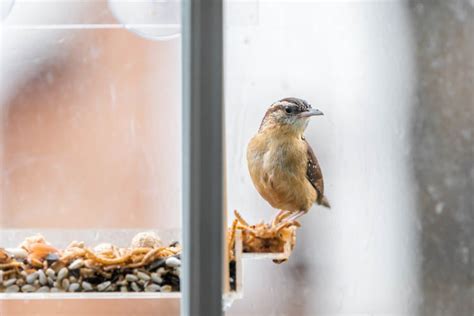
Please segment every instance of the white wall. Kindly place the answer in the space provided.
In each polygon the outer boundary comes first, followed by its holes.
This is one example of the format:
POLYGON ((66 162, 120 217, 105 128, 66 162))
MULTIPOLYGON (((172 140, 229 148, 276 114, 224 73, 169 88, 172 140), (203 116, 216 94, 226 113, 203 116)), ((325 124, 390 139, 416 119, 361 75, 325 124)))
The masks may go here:
POLYGON ((307 315, 322 314, 375 313, 414 314, 418 298, 416 215, 410 157, 411 145, 410 141, 411 115, 416 84, 412 37, 406 9, 402 2, 290 2, 262 1, 256 8, 245 10, 258 14, 258 19, 250 19, 244 24, 229 23, 226 34, 226 86, 229 198, 229 209, 237 209, 251 221, 268 220, 276 213, 255 191, 246 168, 245 151, 247 142, 256 131, 266 108, 280 98, 291 96, 304 98, 325 113, 324 117, 313 118, 306 133, 306 137, 317 153, 325 178, 327 196, 333 207, 330 211, 316 206, 302 220, 303 227, 298 233, 297 247, 287 266, 277 266, 270 263, 246 263, 245 299, 237 304, 234 314, 254 313, 293 314, 298 311, 307 315))

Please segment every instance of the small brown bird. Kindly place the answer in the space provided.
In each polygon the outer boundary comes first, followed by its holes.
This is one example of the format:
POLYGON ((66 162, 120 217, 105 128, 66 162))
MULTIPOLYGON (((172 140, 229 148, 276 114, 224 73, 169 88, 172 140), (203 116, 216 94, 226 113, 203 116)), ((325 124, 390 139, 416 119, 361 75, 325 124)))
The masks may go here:
POLYGON ((322 173, 316 157, 310 145, 305 139, 303 134, 311 116, 324 115, 321 111, 312 108, 309 103, 301 99, 291 97, 283 99, 271 105, 265 114, 257 134, 251 139, 247 149, 247 159, 249 171, 253 182, 258 192, 271 206, 280 210, 276 218, 286 218, 286 222, 295 220, 306 213, 314 203, 330 208, 330 204, 324 194, 324 186, 322 173))

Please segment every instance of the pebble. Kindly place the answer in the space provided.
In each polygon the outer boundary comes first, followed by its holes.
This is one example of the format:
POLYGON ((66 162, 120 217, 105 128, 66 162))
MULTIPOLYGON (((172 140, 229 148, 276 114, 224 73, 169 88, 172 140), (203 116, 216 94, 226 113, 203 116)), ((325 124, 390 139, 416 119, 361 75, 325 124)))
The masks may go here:
POLYGON ((18 279, 16 282, 17 285, 19 286, 23 286, 25 284, 25 280, 23 279, 18 279))
POLYGON ((6 293, 14 293, 19 292, 20 288, 18 285, 10 285, 12 286, 8 286, 5 290, 6 293))
POLYGON ((54 281, 51 277, 48 277, 47 280, 49 286, 53 286, 55 282, 54 281))
POLYGON ((134 282, 138 281, 138 277, 135 275, 131 274, 127 274, 125 277, 125 279, 129 282, 134 282))
POLYGON ((37 279, 39 277, 38 272, 34 272, 30 274, 26 277, 26 282, 29 284, 33 284, 37 279))
POLYGON ((8 253, 17 259, 23 259, 27 258, 28 254, 26 250, 22 248, 8 248, 6 249, 5 249, 8 253))
POLYGON ((32 292, 36 291, 36 288, 33 286, 29 284, 25 285, 24 284, 21 288, 22 292, 32 292))
POLYGON ((3 278, 4 274, 3 270, 0 270, 0 284, 1 286, 3 282, 3 278))
POLYGON ((93 289, 92 285, 88 282, 87 281, 83 281, 82 284, 82 288, 86 291, 92 291, 93 289))
POLYGON ((49 267, 46 271, 46 275, 51 278, 54 279, 56 275, 55 274, 54 270, 53 270, 50 268, 49 267))
POLYGON ((160 286, 156 284, 151 284, 149 285, 145 288, 145 292, 156 292, 160 291, 160 286))
POLYGON ((98 291, 101 292, 105 291, 111 284, 110 280, 102 283, 97 286, 98 291))
POLYGON ((39 288, 36 290, 36 292, 41 293, 45 293, 50 292, 50 288, 48 286, 44 286, 39 288))
POLYGON ((84 261, 81 259, 77 259, 71 263, 68 268, 71 270, 79 269, 83 267, 84 265, 84 261))
POLYGON ((120 289, 121 292, 128 292, 128 290, 127 286, 121 286, 120 289))
POLYGON ((63 279, 61 283, 61 285, 62 289, 67 290, 69 288, 70 282, 68 279, 63 279))
POLYGON ((57 276, 58 281, 62 280, 64 278, 68 275, 68 269, 64 267, 64 268, 61 269, 58 273, 58 278, 57 276))
POLYGON ((68 291, 71 292, 75 292, 79 290, 80 288, 80 284, 76 283, 71 283, 73 284, 70 284, 68 291))
POLYGON ((54 287, 50 289, 50 292, 57 292, 55 293, 59 292, 63 292, 61 289, 54 287))
POLYGON ((162 284, 163 283, 163 279, 156 273, 152 273, 151 275, 151 279, 154 280, 152 281, 158 284, 162 284))
POLYGON ((172 291, 172 287, 169 285, 165 285, 161 287, 161 292, 170 292, 172 291))
POLYGON ((138 283, 132 282, 131 285, 132 290, 136 292, 140 292, 141 291, 140 287, 136 284, 138 283))
POLYGON ((42 269, 41 269, 37 271, 38 275, 38 278, 41 285, 45 285, 49 283, 48 282, 46 275, 42 269))
POLYGON ((4 281, 4 286, 7 287, 8 287, 16 283, 17 281, 17 279, 15 278, 14 278, 4 281))
POLYGON ((176 268, 181 266, 181 260, 175 257, 170 257, 166 259, 165 264, 169 267, 176 268))
POLYGON ((76 283, 77 282, 77 278, 73 276, 71 276, 70 275, 69 280, 71 283, 76 283))

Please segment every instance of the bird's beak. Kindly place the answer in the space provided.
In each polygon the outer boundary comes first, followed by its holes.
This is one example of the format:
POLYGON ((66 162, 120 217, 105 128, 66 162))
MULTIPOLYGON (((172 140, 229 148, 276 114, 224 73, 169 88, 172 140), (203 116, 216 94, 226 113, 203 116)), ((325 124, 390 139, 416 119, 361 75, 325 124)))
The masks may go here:
POLYGON ((298 115, 303 118, 308 117, 322 115, 324 115, 324 113, 317 109, 310 109, 307 111, 303 112, 298 115))

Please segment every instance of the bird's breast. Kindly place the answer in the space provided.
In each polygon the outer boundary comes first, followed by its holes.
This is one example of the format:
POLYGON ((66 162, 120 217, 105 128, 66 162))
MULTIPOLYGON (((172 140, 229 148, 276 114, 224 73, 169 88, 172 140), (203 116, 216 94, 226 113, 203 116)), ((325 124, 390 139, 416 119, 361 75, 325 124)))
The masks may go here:
POLYGON ((306 149, 304 142, 295 137, 276 137, 260 133, 253 138, 249 144, 247 154, 248 165, 250 174, 257 190, 273 207, 286 210, 296 210, 308 209, 315 202, 315 192, 306 177, 307 164, 306 149))

